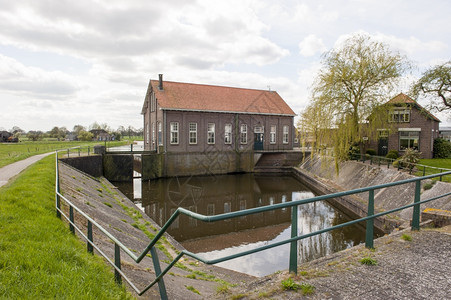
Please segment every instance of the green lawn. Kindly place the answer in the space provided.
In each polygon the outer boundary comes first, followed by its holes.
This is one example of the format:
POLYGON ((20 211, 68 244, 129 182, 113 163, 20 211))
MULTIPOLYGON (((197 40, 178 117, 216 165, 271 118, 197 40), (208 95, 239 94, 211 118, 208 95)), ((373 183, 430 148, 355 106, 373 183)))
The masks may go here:
POLYGON ((86 244, 70 233, 69 229, 61 220, 56 217, 55 206, 55 156, 52 155, 38 162, 20 174, 15 181, 0 188, 0 299, 125 299, 132 298, 123 286, 119 286, 115 283, 113 273, 102 258, 87 253, 86 244))
MULTIPOLYGON (((439 169, 427 168, 426 169, 425 175, 429 175, 433 174, 440 173, 440 168, 446 169, 450 169, 451 171, 451 158, 446 158, 448 159, 420 159, 419 164, 422 165, 434 167, 439 169)), ((416 172, 417 177, 418 176, 422 176, 423 174, 423 167, 419 166, 418 169, 420 170, 416 172)), ((442 178, 442 182, 443 181, 451 182, 451 175, 447 175, 442 178)), ((437 180, 439 179, 438 177, 437 180)))
MULTIPOLYGON (((38 154, 45 153, 77 146, 92 146, 99 144, 104 144, 101 142, 81 142, 73 141, 69 142, 63 141, 41 141, 37 142, 31 142, 9 143, 4 143, 0 144, 0 168, 11 163, 22 160, 31 156, 38 154)), ((127 144, 127 141, 120 141, 118 142, 108 142, 107 147, 117 146, 120 145, 127 144)))

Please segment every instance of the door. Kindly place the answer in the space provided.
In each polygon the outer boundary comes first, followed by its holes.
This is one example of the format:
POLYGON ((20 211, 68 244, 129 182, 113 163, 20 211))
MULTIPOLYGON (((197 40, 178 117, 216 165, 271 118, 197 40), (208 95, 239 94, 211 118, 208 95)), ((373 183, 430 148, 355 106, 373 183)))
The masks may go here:
POLYGON ((264 134, 262 133, 254 133, 254 150, 263 150, 263 138, 264 134))
POLYGON ((388 152, 388 138, 379 138, 378 143, 378 156, 386 156, 388 152))

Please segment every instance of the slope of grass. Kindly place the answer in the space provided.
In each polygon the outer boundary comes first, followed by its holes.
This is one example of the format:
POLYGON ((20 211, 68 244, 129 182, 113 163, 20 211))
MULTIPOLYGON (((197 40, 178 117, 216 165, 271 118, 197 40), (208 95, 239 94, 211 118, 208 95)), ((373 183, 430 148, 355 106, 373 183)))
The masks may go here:
POLYGON ((114 275, 100 257, 87 254, 86 245, 70 233, 66 225, 56 217, 54 202, 55 169, 54 162, 55 156, 51 155, 35 164, 19 175, 14 182, 5 186, 0 189, 0 298, 17 299, 116 299, 126 299, 131 297, 124 288, 117 285, 114 280, 114 275))

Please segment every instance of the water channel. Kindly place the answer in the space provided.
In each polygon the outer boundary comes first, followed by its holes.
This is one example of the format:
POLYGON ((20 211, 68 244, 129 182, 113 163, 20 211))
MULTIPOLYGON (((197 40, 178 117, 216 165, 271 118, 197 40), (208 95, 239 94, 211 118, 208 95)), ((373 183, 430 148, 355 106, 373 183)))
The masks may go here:
MULTIPOLYGON (((134 183, 116 183, 119 189, 145 211, 145 213, 162 226, 179 206, 206 215, 213 215, 313 197, 314 193, 292 176, 273 176, 249 174, 230 175, 186 177, 154 180, 143 182, 139 179, 135 179, 134 183)), ((204 223, 183 215, 169 227, 169 233, 188 250, 200 254, 209 259, 221 257, 290 238, 291 230, 291 214, 290 207, 214 223, 204 223)), ((365 233, 363 227, 356 225, 336 230, 299 241, 298 258, 300 263, 333 253, 363 242, 365 233)), ((225 262, 217 265, 230 269, 256 276, 264 276, 279 270, 288 269, 289 244, 225 262)), ((299 234, 304 234, 345 222, 349 220, 347 216, 325 201, 298 206, 299 223, 298 228, 299 234)))

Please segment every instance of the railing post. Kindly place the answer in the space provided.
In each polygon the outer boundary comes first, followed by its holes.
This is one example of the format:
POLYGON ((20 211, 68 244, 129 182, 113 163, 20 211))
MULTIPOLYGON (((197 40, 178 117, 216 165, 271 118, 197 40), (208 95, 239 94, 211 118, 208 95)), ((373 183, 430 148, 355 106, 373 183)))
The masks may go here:
POLYGON ((87 246, 87 251, 92 254, 93 254, 93 247, 92 242, 93 244, 93 238, 92 223, 89 219, 88 221, 87 232, 88 241, 87 246))
MULTIPOLYGON (((442 181, 442 175, 440 175, 440 177, 439 181, 442 181)), ((440 169, 440 173, 444 172, 442 171, 444 170, 440 169)))
POLYGON ((67 149, 67 156, 69 159, 69 151, 71 150, 67 149))
POLYGON ((59 219, 61 219, 61 211, 60 213, 61 206, 60 195, 59 197, 60 189, 59 173, 58 160, 58 152, 56 152, 56 191, 56 214, 59 219))
MULTIPOLYGON (((294 241, 290 243, 290 249, 289 268, 289 272, 294 274, 297 275, 297 268, 298 252, 297 241, 294 241)), ((298 233, 298 206, 292 206, 292 216, 291 233, 291 237, 297 237, 298 233)))
MULTIPOLYGON (((374 221, 374 219, 370 219, 366 221, 366 237, 365 244, 366 248, 370 248, 370 249, 374 248, 373 241, 374 221)), ((375 215, 374 214, 374 190, 369 190, 368 207, 367 217, 375 215)))
MULTIPOLYGON (((121 268, 121 263, 120 252, 120 248, 118 244, 116 242, 115 245, 115 253, 114 257, 115 265, 120 271, 121 268)), ((122 283, 122 279, 120 274, 116 268, 115 270, 115 279, 116 283, 120 285, 122 283)))
MULTIPOLYGON (((420 221, 420 204, 414 205, 413 208, 412 223, 411 230, 418 230, 421 228, 419 227, 420 221)), ((420 201, 421 181, 420 180, 416 181, 415 190, 414 203, 416 203, 420 202, 420 201)))
POLYGON ((70 230, 74 235, 75 233, 75 229, 73 224, 74 222, 74 212, 73 207, 74 206, 70 205, 69 210, 70 229, 70 230))
MULTIPOLYGON (((157 277, 161 274, 161 270, 159 262, 159 259, 155 247, 152 247, 150 250, 154 267, 155 275, 157 277)), ((159 290, 160 294, 160 298, 164 300, 168 299, 166 290, 164 282, 163 277, 158 281, 159 290)))
POLYGON ((423 170, 423 176, 425 176, 426 165, 425 167, 424 165, 423 170))
POLYGON ((90 154, 90 146, 88 146, 88 157, 90 154))

